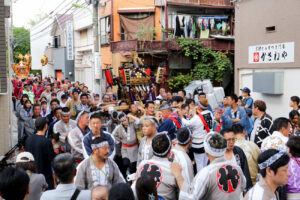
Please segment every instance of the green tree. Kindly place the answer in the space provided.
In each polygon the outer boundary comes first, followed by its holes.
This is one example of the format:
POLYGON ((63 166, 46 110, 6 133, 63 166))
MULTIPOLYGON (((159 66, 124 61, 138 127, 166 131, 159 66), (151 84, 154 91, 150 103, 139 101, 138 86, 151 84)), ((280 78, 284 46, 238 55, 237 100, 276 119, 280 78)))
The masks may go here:
POLYGON ((194 61, 194 67, 192 70, 194 80, 201 79, 210 79, 213 83, 213 81, 222 82, 224 74, 228 71, 232 71, 233 68, 230 60, 227 56, 227 54, 220 51, 215 51, 210 48, 203 47, 202 43, 195 39, 177 38, 177 41, 183 52, 185 56, 191 56, 194 61))
POLYGON ((13 30, 13 52, 15 64, 18 60, 17 58, 19 54, 21 54, 25 55, 26 53, 30 53, 30 31, 27 29, 23 27, 14 27, 13 30))

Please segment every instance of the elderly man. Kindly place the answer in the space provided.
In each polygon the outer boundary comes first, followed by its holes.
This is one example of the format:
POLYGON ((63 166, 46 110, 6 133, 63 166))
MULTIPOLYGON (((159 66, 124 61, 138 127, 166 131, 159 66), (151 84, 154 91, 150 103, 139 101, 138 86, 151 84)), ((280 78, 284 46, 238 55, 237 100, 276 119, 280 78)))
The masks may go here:
POLYGON ((106 186, 109 188, 111 188, 113 184, 125 182, 125 181, 118 167, 114 161, 108 158, 110 150, 108 141, 101 137, 95 137, 91 143, 91 147, 93 151, 92 155, 79 164, 75 181, 75 184, 78 189, 90 189, 90 190, 94 187, 99 185, 106 186))
POLYGON ((70 109, 67 107, 63 107, 61 113, 61 117, 62 119, 55 124, 53 128, 54 133, 58 133, 60 134, 59 138, 61 143, 64 144, 66 144, 66 142, 69 132, 76 127, 76 121, 70 119, 70 109))

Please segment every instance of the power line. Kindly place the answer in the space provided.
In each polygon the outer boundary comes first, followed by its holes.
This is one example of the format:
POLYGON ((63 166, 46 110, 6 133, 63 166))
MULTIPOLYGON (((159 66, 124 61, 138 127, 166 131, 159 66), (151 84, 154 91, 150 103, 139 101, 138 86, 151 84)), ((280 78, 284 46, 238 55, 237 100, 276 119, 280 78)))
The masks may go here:
MULTIPOLYGON (((42 32, 43 32, 48 29, 51 29, 47 31, 49 32, 46 32, 47 35, 49 33, 53 30, 51 30, 53 25, 57 23, 57 20, 54 20, 53 22, 43 29, 32 35, 31 34, 31 39, 32 41, 38 38, 39 37, 33 38, 33 37, 37 35, 42 32)), ((71 6, 70 8, 66 10, 63 14, 59 14, 61 15, 56 18, 59 18, 64 17, 64 14, 65 16, 67 12, 73 8, 75 7, 71 6)), ((83 10, 84 9, 77 8, 76 10, 71 13, 69 13, 70 15, 73 14, 74 16, 75 12, 75 11, 79 10, 83 10)), ((80 12, 76 13, 77 14, 80 12)))

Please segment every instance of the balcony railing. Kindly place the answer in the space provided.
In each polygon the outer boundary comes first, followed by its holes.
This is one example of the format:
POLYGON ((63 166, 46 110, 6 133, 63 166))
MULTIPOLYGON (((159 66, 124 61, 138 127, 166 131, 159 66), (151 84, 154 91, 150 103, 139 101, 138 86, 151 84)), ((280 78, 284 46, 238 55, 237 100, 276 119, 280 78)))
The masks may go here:
POLYGON ((232 6, 232 2, 231 4, 230 0, 167 0, 168 3, 172 3, 187 4, 205 5, 220 6, 232 6))
MULTIPOLYGON (((111 47, 111 51, 114 53, 124 51, 129 51, 148 52, 163 52, 167 53, 168 51, 177 50, 181 50, 180 46, 179 45, 176 41, 175 39, 167 39, 169 40, 161 41, 142 41, 132 40, 113 42, 110 43, 111 47)), ((209 47, 214 50, 221 51, 233 51, 234 49, 234 41, 232 40, 225 40, 213 38, 209 38, 207 39, 197 39, 201 42, 203 42, 203 46, 205 47, 209 47)))

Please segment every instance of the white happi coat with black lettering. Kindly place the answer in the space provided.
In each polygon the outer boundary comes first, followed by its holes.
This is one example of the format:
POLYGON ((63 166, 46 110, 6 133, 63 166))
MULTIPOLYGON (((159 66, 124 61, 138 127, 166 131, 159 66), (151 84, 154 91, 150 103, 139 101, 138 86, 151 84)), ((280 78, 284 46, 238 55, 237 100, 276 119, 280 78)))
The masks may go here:
MULTIPOLYGON (((178 193, 179 189, 175 178, 171 172, 170 170, 170 166, 171 162, 166 158, 156 157, 158 156, 153 156, 152 159, 142 161, 138 167, 137 172, 137 178, 143 175, 147 175, 151 176, 155 180, 157 189, 157 195, 161 197, 166 200, 173 200, 178 199, 178 193)), ((135 185, 131 188, 135 188, 135 185)))
POLYGON ((198 172, 193 181, 190 185, 184 182, 180 191, 179 200, 203 200, 201 199, 210 200, 215 200, 219 199, 226 200, 237 200, 242 199, 243 192, 246 187, 246 180, 240 167, 230 161, 226 161, 224 156, 217 158, 209 165, 198 172))

